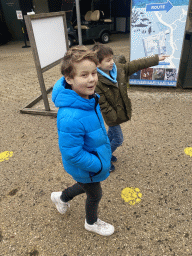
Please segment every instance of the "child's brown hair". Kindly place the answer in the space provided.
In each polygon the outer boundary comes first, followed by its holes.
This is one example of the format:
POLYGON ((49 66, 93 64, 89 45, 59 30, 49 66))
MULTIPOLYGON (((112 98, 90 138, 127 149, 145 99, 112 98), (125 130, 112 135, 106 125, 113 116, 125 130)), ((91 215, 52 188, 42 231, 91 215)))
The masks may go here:
POLYGON ((109 56, 114 55, 113 52, 113 50, 111 48, 100 43, 96 43, 92 48, 92 51, 95 52, 96 52, 99 63, 101 63, 104 58, 109 56))
POLYGON ((74 63, 78 63, 82 61, 87 59, 94 62, 97 66, 98 65, 98 61, 96 52, 94 52, 86 47, 82 45, 83 46, 75 46, 69 49, 66 53, 62 61, 61 69, 61 73, 66 77, 74 78, 75 74, 75 70, 74 63))

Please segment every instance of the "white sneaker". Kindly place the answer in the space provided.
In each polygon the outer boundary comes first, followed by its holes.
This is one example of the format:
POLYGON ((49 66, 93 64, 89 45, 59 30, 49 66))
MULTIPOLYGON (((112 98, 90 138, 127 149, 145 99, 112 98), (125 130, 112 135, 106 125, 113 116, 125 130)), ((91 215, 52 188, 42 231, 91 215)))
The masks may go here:
POLYGON ((103 221, 99 219, 97 219, 97 223, 96 221, 93 225, 88 224, 86 220, 85 221, 85 229, 89 231, 97 233, 104 236, 109 236, 113 234, 114 232, 114 226, 113 226, 110 224, 106 223, 103 221))
POLYGON ((67 210, 69 206, 70 208, 70 204, 67 202, 63 202, 60 197, 61 197, 62 192, 52 192, 51 194, 51 198, 52 202, 56 205, 57 210, 62 214, 64 214, 67 210))

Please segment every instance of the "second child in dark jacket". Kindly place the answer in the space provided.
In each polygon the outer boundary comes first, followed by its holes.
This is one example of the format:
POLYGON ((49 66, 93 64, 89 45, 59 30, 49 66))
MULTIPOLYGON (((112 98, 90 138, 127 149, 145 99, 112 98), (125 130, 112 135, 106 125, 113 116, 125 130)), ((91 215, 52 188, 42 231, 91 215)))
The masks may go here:
MULTIPOLYGON (((123 143, 123 135, 120 124, 127 121, 131 119, 132 109, 131 105, 131 101, 128 96, 127 87, 128 80, 129 76, 140 70, 153 66, 158 65, 159 61, 164 60, 167 56, 160 56, 156 55, 135 60, 131 61, 132 62, 121 61, 114 63, 113 57, 113 52, 111 48, 100 44, 95 44, 92 49, 92 50, 97 52, 97 57, 99 61, 99 65, 97 66, 98 78, 98 82, 96 87, 96 91, 100 96, 99 103, 101 108, 102 114, 106 123, 109 127, 108 132, 108 136, 110 141, 112 153, 123 143)), ((117 158, 112 154, 111 162, 117 161, 117 158)), ((110 171, 114 171, 115 168, 112 162, 110 171)))

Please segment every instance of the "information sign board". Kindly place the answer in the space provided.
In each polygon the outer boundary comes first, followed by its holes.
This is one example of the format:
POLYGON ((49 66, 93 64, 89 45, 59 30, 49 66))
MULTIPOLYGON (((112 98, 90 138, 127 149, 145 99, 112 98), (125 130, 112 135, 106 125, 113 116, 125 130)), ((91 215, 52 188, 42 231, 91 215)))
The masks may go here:
POLYGON ((189 0, 132 0, 131 32, 131 60, 132 60, 156 54, 161 55, 168 55, 170 56, 163 61, 159 62, 160 65, 139 71, 130 76, 130 84, 153 86, 169 86, 176 87, 179 66, 184 34, 185 31, 186 21, 188 10, 189 0))

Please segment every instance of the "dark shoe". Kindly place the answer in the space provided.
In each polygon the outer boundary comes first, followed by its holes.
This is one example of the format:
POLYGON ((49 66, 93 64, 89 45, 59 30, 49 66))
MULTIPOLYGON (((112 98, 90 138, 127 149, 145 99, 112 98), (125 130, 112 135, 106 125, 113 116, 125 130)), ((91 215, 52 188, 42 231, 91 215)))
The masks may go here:
POLYGON ((117 160, 117 158, 113 155, 112 154, 111 161, 112 162, 116 162, 117 160))
POLYGON ((115 170, 115 166, 111 163, 110 172, 113 172, 115 170))

